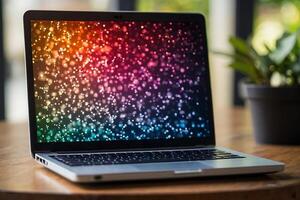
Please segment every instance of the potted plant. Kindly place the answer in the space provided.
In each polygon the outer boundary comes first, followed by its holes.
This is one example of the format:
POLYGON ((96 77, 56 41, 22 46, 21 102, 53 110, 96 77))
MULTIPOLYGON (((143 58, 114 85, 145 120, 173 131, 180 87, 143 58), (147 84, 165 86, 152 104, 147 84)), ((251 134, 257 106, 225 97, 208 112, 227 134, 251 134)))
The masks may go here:
POLYGON ((244 74, 247 78, 242 82, 241 87, 242 96, 246 99, 250 107, 255 138, 258 143, 281 144, 300 144, 300 30, 293 33, 285 33, 277 40, 274 49, 266 45, 267 53, 263 55, 258 53, 249 42, 232 36, 229 41, 234 50, 233 54, 218 52, 216 53, 231 57, 232 61, 229 66, 234 69, 244 74))

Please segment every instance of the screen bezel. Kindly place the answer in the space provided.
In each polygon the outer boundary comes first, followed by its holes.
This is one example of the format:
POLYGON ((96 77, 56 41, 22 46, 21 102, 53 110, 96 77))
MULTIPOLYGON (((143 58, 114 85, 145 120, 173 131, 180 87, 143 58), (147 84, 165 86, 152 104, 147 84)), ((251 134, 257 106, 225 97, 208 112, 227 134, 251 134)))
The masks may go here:
POLYGON ((25 42, 26 65, 27 79, 29 114, 30 140, 31 150, 33 155, 38 152, 51 152, 62 151, 66 152, 70 151, 97 151, 112 150, 129 149, 152 148, 175 147, 183 147, 215 145, 215 139, 213 113, 210 79, 209 73, 208 52, 206 35, 205 20, 203 15, 195 13, 152 13, 130 12, 88 12, 66 11, 29 11, 25 12, 23 18, 24 22, 25 42), (209 116, 210 137, 202 138, 184 138, 168 140, 164 139, 137 141, 139 140, 129 141, 113 141, 109 142, 103 141, 69 143, 71 142, 39 143, 37 141, 37 132, 35 114, 34 82, 33 73, 31 39, 31 20, 43 20, 88 21, 95 21, 99 20, 104 21, 106 20, 121 21, 191 21, 198 22, 204 34, 204 50, 206 63, 208 68, 205 75, 207 80, 209 109, 208 118, 209 116))

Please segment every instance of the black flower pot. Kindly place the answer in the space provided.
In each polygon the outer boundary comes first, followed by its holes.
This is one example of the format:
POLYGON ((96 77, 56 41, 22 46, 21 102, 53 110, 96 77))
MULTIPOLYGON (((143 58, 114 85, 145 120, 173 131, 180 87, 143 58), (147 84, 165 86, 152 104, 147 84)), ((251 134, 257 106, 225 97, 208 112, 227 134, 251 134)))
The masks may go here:
POLYGON ((279 144, 300 145, 300 87, 272 87, 268 86, 243 83, 242 86, 242 91, 243 95, 248 102, 251 110, 252 121, 254 130, 255 139, 257 143, 274 144, 279 144))

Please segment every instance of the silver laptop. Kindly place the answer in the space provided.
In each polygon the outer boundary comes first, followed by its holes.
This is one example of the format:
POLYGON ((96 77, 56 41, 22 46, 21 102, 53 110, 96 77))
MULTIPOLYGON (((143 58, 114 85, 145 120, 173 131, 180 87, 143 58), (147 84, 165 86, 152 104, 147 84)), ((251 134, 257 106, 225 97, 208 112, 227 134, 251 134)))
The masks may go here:
POLYGON ((47 168, 74 182, 91 182, 212 176, 237 174, 268 173, 283 170, 285 164, 274 161, 215 146, 215 140, 206 33, 204 17, 200 14, 115 12, 76 12, 54 11, 27 11, 24 15, 24 20, 29 107, 31 153, 35 160, 47 168))

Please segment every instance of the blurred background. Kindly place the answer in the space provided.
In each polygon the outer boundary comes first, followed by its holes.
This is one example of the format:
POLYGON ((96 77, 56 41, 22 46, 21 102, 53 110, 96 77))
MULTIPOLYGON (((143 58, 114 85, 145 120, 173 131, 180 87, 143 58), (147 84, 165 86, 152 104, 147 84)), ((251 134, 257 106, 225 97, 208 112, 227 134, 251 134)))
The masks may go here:
POLYGON ((284 30, 295 31, 300 25, 300 0, 187 0, 77 0, 0 0, 0 119, 4 119, 15 122, 27 120, 27 100, 25 74, 24 43, 22 17, 24 12, 29 9, 68 10, 104 11, 119 10, 142 11, 195 12, 199 12, 205 15, 207 22, 208 41, 210 52, 210 70, 212 82, 213 99, 215 110, 219 108, 233 106, 243 106, 244 102, 238 95, 238 82, 242 78, 241 74, 237 73, 226 67, 229 61, 227 58, 221 57, 213 54, 211 50, 220 50, 230 52, 231 49, 227 41, 230 35, 235 35, 243 38, 247 38, 251 35, 251 41, 256 49, 263 54, 266 50, 262 42, 263 41, 272 47, 275 43, 275 39, 281 35, 284 30))

